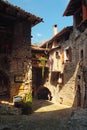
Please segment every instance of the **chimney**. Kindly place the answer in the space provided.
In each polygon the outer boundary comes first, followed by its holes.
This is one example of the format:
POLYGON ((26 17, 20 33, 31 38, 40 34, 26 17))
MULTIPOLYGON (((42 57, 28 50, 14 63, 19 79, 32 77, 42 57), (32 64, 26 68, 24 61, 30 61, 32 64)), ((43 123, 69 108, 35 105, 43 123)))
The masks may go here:
POLYGON ((57 25, 55 25, 57 24, 53 25, 53 36, 54 36, 58 33, 57 30, 57 25))

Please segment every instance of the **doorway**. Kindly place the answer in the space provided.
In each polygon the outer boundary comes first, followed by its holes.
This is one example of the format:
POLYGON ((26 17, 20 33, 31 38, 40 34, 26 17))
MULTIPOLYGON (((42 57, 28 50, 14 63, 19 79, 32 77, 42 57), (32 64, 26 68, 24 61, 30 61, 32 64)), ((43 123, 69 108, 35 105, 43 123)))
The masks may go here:
POLYGON ((34 95, 36 95, 38 89, 42 86, 43 86, 43 85, 46 81, 48 74, 48 68, 45 67, 44 76, 43 78, 42 72, 42 68, 40 67, 33 67, 32 70, 32 86, 34 90, 34 95))

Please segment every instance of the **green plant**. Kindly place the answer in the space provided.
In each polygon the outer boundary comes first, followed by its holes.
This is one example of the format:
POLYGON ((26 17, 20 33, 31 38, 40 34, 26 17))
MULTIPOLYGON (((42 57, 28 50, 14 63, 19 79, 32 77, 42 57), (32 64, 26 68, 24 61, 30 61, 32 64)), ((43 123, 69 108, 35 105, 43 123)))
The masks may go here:
POLYGON ((22 114, 29 115, 27 114, 32 114, 32 103, 28 102, 25 102, 23 105, 22 110, 22 114))
POLYGON ((26 94, 26 98, 24 103, 22 107, 22 114, 23 114, 27 115, 32 113, 32 94, 33 93, 29 92, 26 94))
POLYGON ((33 93, 29 92, 26 94, 26 98, 25 102, 29 102, 32 103, 32 94, 33 93))
POLYGON ((44 69, 46 61, 46 58, 45 57, 41 57, 40 61, 42 65, 42 77, 44 77, 44 73, 45 69, 44 69))

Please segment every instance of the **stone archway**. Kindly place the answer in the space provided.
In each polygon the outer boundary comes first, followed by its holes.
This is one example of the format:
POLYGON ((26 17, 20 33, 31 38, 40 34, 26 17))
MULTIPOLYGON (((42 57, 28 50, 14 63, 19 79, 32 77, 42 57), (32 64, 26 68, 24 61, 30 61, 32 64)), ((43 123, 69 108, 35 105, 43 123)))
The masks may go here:
POLYGON ((6 73, 5 73, 2 71, 0 71, 0 99, 3 99, 8 97, 9 99, 10 93, 10 83, 9 78, 6 73))

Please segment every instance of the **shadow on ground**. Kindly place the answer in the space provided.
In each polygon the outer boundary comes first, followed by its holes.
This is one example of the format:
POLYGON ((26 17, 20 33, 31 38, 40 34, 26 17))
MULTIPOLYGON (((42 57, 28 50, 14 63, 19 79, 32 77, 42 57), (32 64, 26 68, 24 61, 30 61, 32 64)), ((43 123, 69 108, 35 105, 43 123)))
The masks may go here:
POLYGON ((55 105, 52 101, 44 100, 33 100, 33 104, 32 105, 33 109, 33 113, 29 115, 10 115, 8 114, 0 115, 0 130, 87 130, 87 119, 86 114, 87 116, 87 110, 83 111, 83 109, 78 111, 74 109, 67 106, 56 104, 55 105))
POLYGON ((0 130, 5 130, 5 128, 8 128, 10 130, 66 130, 66 125, 70 117, 71 113, 70 109, 67 108, 67 109, 48 111, 46 108, 45 111, 41 111, 35 112, 32 114, 27 116, 25 115, 6 115, 2 116, 1 114, 0 119, 0 130))

